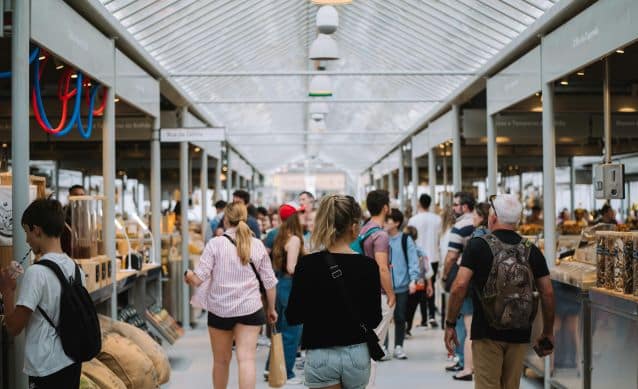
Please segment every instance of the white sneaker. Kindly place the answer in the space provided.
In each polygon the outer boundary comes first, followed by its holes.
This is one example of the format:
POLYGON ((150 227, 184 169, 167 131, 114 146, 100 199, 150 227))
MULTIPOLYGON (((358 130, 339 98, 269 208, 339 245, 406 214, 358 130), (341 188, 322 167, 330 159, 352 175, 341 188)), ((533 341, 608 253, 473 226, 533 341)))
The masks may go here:
POLYGON ((304 380, 298 377, 294 377, 290 379, 289 378, 286 382, 286 385, 302 385, 304 382, 304 380))
POLYGON ((263 375, 264 380, 267 381, 269 380, 269 372, 268 370, 264 370, 263 375))
POLYGON ((404 351, 402 346, 396 346, 395 349, 394 354, 394 358, 398 359, 403 360, 407 359, 407 355, 404 351))
POLYGON ((383 346, 382 349, 384 353, 384 357, 381 358, 381 361, 388 361, 392 359, 392 355, 389 352, 385 346, 383 346))

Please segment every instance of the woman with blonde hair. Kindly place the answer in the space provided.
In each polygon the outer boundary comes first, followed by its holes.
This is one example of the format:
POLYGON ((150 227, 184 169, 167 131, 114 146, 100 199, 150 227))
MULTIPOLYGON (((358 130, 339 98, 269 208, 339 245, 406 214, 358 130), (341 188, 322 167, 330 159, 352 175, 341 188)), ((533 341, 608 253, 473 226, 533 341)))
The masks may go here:
MULTIPOLYGON (((292 285, 292 280, 299 258, 304 255, 303 234, 304 234, 299 215, 299 210, 290 205, 286 204, 279 207, 279 215, 282 222, 274 242, 272 253, 273 266, 278 280, 276 302, 276 310, 278 314, 277 329, 282 335, 288 385, 297 385, 303 383, 301 379, 295 377, 294 366, 301 335, 302 326, 289 324, 286 319, 284 313, 287 307, 292 285)), ((266 363, 265 377, 269 369, 269 357, 266 363)))
POLYGON ((290 324, 303 324, 302 347, 307 350, 304 370, 306 387, 335 389, 342 388, 365 388, 370 377, 371 355, 368 347, 376 347, 372 353, 378 357, 378 339, 372 330, 381 322, 381 289, 378 265, 373 259, 354 252, 349 246, 358 236, 361 218, 361 208, 351 196, 332 195, 323 197, 317 212, 311 241, 314 247, 322 247, 326 249, 300 258, 293 276, 292 288, 285 316, 290 324))
POLYGON ((275 288, 277 281, 267 252, 262 242, 253 236, 247 224, 247 207, 240 203, 229 203, 224 210, 224 235, 211 239, 207 244, 195 271, 187 270, 184 276, 185 282, 192 286, 199 287, 192 303, 208 311, 208 324, 213 356, 213 388, 224 389, 228 384, 229 367, 234 341, 237 353, 239 384, 240 389, 255 389, 256 380, 255 356, 259 332, 267 317, 269 322, 274 323, 277 319, 275 304, 276 293, 275 288), (268 301, 267 314, 264 310, 260 292, 265 292, 268 301))

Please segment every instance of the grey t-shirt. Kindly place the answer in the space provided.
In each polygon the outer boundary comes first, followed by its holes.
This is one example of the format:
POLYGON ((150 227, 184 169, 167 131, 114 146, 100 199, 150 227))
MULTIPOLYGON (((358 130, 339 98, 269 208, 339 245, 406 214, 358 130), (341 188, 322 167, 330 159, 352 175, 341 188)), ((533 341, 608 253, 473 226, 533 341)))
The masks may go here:
MULTIPOLYGON (((16 306, 23 306, 33 311, 26 328, 24 373, 30 376, 39 377, 47 376, 59 371, 74 363, 64 352, 61 341, 55 330, 39 311, 38 306, 42 308, 57 326, 59 322, 61 287, 60 282, 52 270, 40 265, 31 265, 26 271, 21 281, 16 306)), ((67 277, 72 277, 75 272, 75 264, 65 253, 48 253, 43 255, 41 259, 46 259, 56 263, 67 277)), ((84 285, 84 276, 82 272, 82 280, 84 285)))

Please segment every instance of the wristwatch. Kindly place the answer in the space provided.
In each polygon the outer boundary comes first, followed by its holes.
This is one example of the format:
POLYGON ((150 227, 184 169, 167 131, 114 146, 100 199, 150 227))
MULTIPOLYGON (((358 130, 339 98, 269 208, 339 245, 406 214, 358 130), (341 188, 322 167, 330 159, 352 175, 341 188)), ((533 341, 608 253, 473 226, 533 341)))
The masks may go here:
POLYGON ((452 322, 448 320, 445 321, 446 328, 455 328, 456 324, 456 322, 452 322))

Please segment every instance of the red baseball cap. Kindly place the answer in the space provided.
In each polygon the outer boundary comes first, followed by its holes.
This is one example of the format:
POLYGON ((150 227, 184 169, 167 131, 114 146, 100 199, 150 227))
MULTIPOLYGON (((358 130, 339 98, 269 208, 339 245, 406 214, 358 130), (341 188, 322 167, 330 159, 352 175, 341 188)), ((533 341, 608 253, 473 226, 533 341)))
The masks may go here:
POLYGON ((296 213, 304 210, 304 207, 295 208, 294 206, 287 204, 283 204, 279 209, 279 215, 281 220, 284 221, 288 219, 288 218, 296 213))

